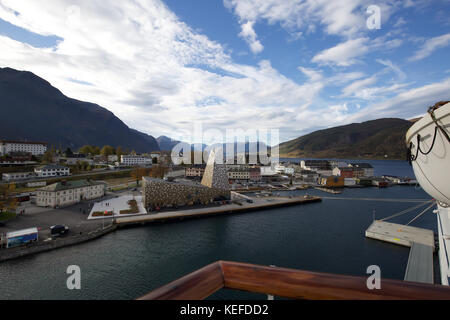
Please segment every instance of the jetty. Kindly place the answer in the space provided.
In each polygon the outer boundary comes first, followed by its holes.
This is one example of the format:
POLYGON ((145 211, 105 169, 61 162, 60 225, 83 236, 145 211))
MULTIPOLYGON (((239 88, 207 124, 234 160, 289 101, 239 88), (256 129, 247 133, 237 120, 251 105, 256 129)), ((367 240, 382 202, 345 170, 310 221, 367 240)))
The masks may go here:
POLYGON ((435 250, 434 234, 432 230, 408 226, 382 221, 374 221, 365 233, 366 237, 391 243, 404 246, 411 248, 410 251, 404 279, 406 281, 429 283, 433 283, 433 253, 435 250))
POLYGON ((177 210, 137 216, 116 218, 115 223, 118 227, 127 225, 138 224, 142 224, 154 222, 162 222, 172 220, 181 220, 185 219, 207 217, 217 215, 231 214, 270 209, 281 207, 300 205, 310 203, 319 202, 323 199, 319 197, 307 196, 309 197, 294 197, 290 198, 286 197, 254 198, 252 199, 253 203, 248 202, 240 203, 233 203, 215 207, 199 208, 183 210, 177 210))
POLYGON ((342 192, 338 190, 330 188, 318 187, 314 187, 314 189, 329 193, 334 194, 341 194, 342 192))

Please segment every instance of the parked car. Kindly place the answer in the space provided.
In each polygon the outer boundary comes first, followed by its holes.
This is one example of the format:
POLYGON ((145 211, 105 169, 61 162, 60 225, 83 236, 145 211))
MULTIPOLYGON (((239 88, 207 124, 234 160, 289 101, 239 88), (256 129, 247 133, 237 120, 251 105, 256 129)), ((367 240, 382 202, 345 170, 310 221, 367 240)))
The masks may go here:
POLYGON ((51 235, 54 236, 60 236, 68 233, 69 232, 69 228, 67 226, 61 225, 50 226, 51 235))

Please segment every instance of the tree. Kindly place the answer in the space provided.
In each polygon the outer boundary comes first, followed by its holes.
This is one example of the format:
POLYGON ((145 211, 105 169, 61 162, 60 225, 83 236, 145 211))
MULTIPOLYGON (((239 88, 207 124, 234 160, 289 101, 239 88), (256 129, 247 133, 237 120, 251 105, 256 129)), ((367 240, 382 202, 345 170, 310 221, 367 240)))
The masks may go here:
POLYGON ((100 153, 102 156, 106 156, 106 157, 115 153, 115 149, 112 146, 106 145, 101 149, 100 153))
POLYGON ((136 167, 132 170, 131 174, 131 178, 132 176, 135 180, 136 178, 136 184, 139 185, 139 181, 142 180, 142 177, 147 175, 149 170, 145 168, 140 167, 136 167))
POLYGON ((41 161, 44 164, 48 164, 53 162, 53 155, 54 155, 52 150, 50 149, 48 149, 43 155, 41 161))
POLYGON ((100 147, 96 146, 94 148, 94 155, 100 155, 100 151, 101 151, 100 147))
POLYGON ((168 167, 167 167, 163 165, 153 165, 150 172, 150 177, 156 178, 160 178, 160 179, 164 178, 164 177, 168 171, 168 167))
POLYGON ((15 211, 15 210, 17 206, 17 198, 13 197, 12 193, 15 189, 15 184, 4 184, 0 185, 0 212, 7 211, 15 211))
POLYGON ((74 156, 73 155, 73 154, 72 150, 68 147, 65 152, 65 156, 68 157, 74 156))
POLYGON ((119 159, 120 159, 121 155, 125 153, 124 152, 121 146, 119 146, 117 147, 115 152, 119 159))
POLYGON ((85 145, 83 146, 79 149, 79 151, 80 153, 88 155, 89 154, 94 154, 94 147, 90 145, 85 145))

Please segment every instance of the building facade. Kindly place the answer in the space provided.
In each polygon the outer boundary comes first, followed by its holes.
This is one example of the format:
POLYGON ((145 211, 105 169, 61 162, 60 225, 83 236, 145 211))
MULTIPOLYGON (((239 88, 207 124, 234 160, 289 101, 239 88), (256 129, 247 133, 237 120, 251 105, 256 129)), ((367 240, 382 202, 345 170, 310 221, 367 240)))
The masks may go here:
POLYGON ((250 179, 250 173, 248 169, 232 168, 230 169, 229 169, 227 173, 228 179, 234 181, 238 180, 239 181, 243 181, 248 182, 250 179))
POLYGON ((249 170, 250 181, 257 182, 261 181, 261 171, 260 167, 250 167, 249 170))
POLYGON ((152 159, 150 156, 136 155, 122 155, 121 158, 121 165, 128 166, 144 166, 151 165, 152 163, 152 159))
POLYGON ((152 209, 165 207, 201 204, 205 205, 215 200, 230 199, 230 191, 224 189, 210 188, 201 184, 192 182, 173 182, 147 177, 143 177, 143 204, 146 209, 152 209))
POLYGON ((189 167, 185 168, 185 176, 188 177, 199 177, 199 178, 203 177, 204 171, 205 173, 205 167, 207 166, 201 165, 196 165, 189 167))
POLYGON ((360 176, 369 177, 373 177, 374 175, 374 169, 371 164, 365 163, 350 163, 349 166, 359 170, 363 172, 362 173, 360 176))
POLYGON ((89 200, 103 197, 105 193, 105 184, 101 182, 82 180, 76 181, 63 181, 45 187, 38 190, 36 194, 36 205, 42 207, 50 207, 55 208, 69 206, 78 203, 83 200, 89 200))
POLYGON ((2 155, 9 154, 13 152, 24 152, 29 153, 35 156, 43 155, 47 149, 47 143, 37 142, 26 142, 7 140, 0 140, 0 156, 2 155))
POLYGON ((329 177, 324 177, 320 179, 320 184, 327 187, 333 188, 340 187, 344 187, 345 183, 345 178, 340 176, 331 176, 329 177))
POLYGON ((67 167, 62 166, 58 165, 43 165, 45 166, 41 166, 34 169, 35 174, 39 177, 45 177, 64 176, 68 176, 70 173, 70 169, 67 167))
POLYGON ((3 173, 2 176, 2 180, 5 181, 9 181, 7 182, 13 181, 26 180, 35 177, 35 174, 32 172, 18 172, 14 173, 3 173))

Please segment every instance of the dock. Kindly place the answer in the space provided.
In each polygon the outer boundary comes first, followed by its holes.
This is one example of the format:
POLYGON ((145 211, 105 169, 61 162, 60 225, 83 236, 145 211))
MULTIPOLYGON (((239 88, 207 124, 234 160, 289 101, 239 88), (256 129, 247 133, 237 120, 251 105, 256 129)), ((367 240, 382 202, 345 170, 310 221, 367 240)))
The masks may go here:
POLYGON ((249 203, 235 204, 237 203, 228 204, 216 207, 198 208, 193 209, 169 211, 138 216, 116 218, 115 222, 119 227, 126 225, 151 223, 152 222, 162 222, 170 220, 181 220, 185 219, 206 217, 216 215, 232 214, 263 210, 304 204, 318 202, 322 200, 320 197, 309 197, 305 198, 301 197, 290 198, 284 197, 270 197, 272 198, 257 199, 253 199, 253 203, 249 203))
POLYGON ((434 234, 432 230, 408 226, 382 221, 374 221, 366 231, 365 233, 366 237, 396 244, 409 247, 412 247, 413 243, 424 244, 422 245, 430 246, 434 253, 435 247, 434 238, 434 234))
POLYGON ((411 247, 404 279, 406 281, 434 284, 433 271, 433 247, 418 243, 413 243, 411 247))
POLYGON ((410 251, 404 279, 406 281, 434 284, 433 270, 433 253, 435 249, 434 234, 432 230, 408 226, 381 221, 374 221, 366 231, 366 237, 392 243, 399 245, 410 247, 410 251))
POLYGON ((341 191, 329 188, 319 187, 314 187, 314 189, 329 193, 334 194, 339 194, 343 193, 341 191))

